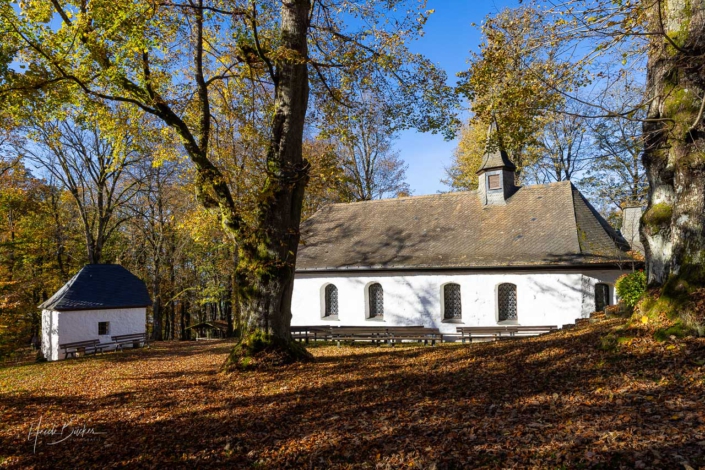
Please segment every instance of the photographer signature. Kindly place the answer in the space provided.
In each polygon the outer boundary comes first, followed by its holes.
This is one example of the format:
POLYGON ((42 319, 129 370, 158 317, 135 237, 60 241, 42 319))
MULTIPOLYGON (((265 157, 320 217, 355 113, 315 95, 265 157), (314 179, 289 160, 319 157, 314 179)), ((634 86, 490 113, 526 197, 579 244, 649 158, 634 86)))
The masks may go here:
POLYGON ((27 440, 34 440, 33 452, 36 453, 37 442, 41 436, 47 439, 46 445, 55 445, 76 437, 83 438, 91 436, 107 434, 104 432, 97 432, 93 427, 88 427, 84 424, 81 426, 73 426, 73 420, 59 427, 55 425, 42 427, 42 417, 41 415, 35 428, 31 423, 27 440))

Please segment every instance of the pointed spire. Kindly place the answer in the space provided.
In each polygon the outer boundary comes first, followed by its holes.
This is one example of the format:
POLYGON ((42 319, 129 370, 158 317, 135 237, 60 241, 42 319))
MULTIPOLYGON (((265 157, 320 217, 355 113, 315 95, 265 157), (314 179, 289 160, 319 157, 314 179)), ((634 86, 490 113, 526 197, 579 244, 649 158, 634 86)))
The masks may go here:
POLYGON ((509 158, 507 153, 501 148, 497 148, 493 151, 490 151, 490 143, 492 135, 499 133, 498 124, 495 117, 493 116, 492 121, 488 129, 487 138, 487 149, 483 158, 482 164, 477 172, 479 174, 490 169, 497 169, 501 168, 510 171, 515 171, 516 167, 509 158))

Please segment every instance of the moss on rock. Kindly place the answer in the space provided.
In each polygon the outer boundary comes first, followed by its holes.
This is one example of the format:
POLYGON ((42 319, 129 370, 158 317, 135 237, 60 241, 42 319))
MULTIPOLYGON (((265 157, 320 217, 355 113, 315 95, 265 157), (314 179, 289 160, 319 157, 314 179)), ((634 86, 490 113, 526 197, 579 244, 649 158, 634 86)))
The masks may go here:
POLYGON ((676 321, 674 324, 667 328, 660 329, 655 332, 654 338, 659 341, 665 341, 671 339, 671 337, 680 338, 697 334, 692 328, 681 321, 676 321))

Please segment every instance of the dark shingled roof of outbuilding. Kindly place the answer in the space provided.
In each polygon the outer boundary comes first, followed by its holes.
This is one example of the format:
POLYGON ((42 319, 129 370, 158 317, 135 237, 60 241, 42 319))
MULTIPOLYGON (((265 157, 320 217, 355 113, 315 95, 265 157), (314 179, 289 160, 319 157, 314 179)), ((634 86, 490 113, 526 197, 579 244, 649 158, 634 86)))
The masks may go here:
POLYGON ((151 300, 144 282, 122 266, 114 264, 91 264, 83 267, 80 271, 49 299, 38 307, 42 309, 60 311, 127 308, 146 307, 151 305, 151 300))
POLYGON ((550 266, 612 265, 634 261, 628 253, 629 245, 601 216, 569 181, 557 183, 521 187, 502 205, 482 205, 475 191, 331 205, 324 207, 302 225, 301 244, 297 258, 297 272, 384 269, 445 269, 550 266))

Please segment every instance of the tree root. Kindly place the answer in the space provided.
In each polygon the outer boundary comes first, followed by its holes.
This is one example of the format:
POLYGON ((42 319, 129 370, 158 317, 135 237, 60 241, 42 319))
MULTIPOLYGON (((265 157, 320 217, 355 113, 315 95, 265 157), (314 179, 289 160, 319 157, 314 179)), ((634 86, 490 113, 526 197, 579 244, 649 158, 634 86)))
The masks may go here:
POLYGON ((260 370, 279 367, 290 364, 297 363, 313 362, 314 358, 300 343, 292 340, 286 340, 274 337, 262 331, 255 331, 241 339, 234 347, 221 367, 220 372, 225 373, 241 370, 260 370))
POLYGON ((635 317, 645 317, 661 326, 655 333, 656 339, 663 340, 671 336, 681 337, 688 336, 705 336, 705 287, 694 286, 674 277, 662 289, 650 289, 636 306, 635 317))

